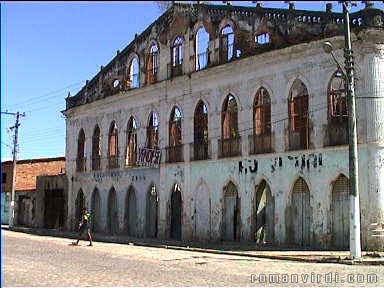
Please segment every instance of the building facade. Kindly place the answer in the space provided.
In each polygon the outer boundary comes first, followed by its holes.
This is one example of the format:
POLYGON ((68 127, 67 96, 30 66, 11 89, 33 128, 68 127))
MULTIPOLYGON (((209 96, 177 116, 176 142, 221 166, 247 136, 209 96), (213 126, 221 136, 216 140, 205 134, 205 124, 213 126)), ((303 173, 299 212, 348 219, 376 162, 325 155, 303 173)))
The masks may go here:
MULTIPOLYGON (((40 214, 44 215, 44 209, 40 205, 40 200, 45 200, 39 196, 36 184, 38 174, 39 175, 54 175, 63 174, 65 171, 65 166, 66 162, 64 157, 57 157, 55 158, 45 158, 18 160, 16 166, 15 206, 14 225, 18 226, 35 227, 42 227, 42 223, 40 221, 40 214)), ((2 205, 2 215, 6 214, 9 218, 8 214, 11 198, 12 185, 13 161, 6 161, 2 163, 2 197, 5 200, 2 205)), ((2 217, 2 224, 8 224, 8 218, 2 217)))
MULTIPOLYGON (((329 249, 349 249, 348 123, 348 109, 346 101, 344 75, 322 48, 323 41, 332 41, 337 58, 343 59, 343 15, 332 12, 329 4, 325 12, 282 9, 196 4, 174 4, 121 52, 74 96, 66 99, 66 154, 68 182, 68 226, 74 229, 82 207, 89 206, 94 216, 94 229, 106 233, 122 233, 137 237, 151 237, 198 241, 244 241, 329 249)), ((362 240, 363 249, 383 249, 383 240, 370 236, 371 223, 384 222, 384 125, 384 83, 384 13, 368 4, 366 8, 351 15, 356 75, 356 92, 360 174, 359 178, 362 240)))

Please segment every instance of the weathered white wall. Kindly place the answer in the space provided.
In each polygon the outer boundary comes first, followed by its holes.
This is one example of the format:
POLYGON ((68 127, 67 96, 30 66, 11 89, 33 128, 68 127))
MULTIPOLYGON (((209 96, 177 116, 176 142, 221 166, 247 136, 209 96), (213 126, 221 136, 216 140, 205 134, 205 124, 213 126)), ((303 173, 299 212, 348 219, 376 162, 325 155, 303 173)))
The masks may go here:
MULTIPOLYGON (((145 212, 145 195, 152 181, 159 189, 159 204, 160 210, 159 229, 160 237, 164 238, 169 236, 169 222, 168 211, 173 183, 180 183, 183 200, 183 240, 196 239, 200 237, 214 241, 220 239, 223 195, 223 187, 231 179, 237 185, 241 202, 242 239, 251 240, 250 228, 254 188, 263 178, 268 182, 275 200, 275 232, 277 243, 283 244, 285 240, 285 208, 290 201, 290 191, 295 181, 299 176, 304 178, 310 189, 313 218, 311 238, 315 246, 324 247, 329 243, 331 184, 341 174, 348 176, 348 146, 324 148, 327 128, 327 87, 336 66, 330 56, 322 52, 322 41, 315 41, 261 54, 147 86, 105 98, 67 111, 67 142, 66 153, 69 182, 69 215, 74 215, 74 201, 80 188, 85 192, 89 207, 92 192, 96 186, 100 192, 105 225, 108 192, 112 186, 116 189, 119 206, 119 226, 123 228, 125 195, 129 185, 133 184, 138 194, 139 231, 143 231, 145 212), (160 169, 124 169, 127 123, 132 114, 138 123, 138 146, 144 146, 148 118, 152 109, 158 113, 160 121, 160 148, 168 146, 168 122, 173 105, 178 105, 183 113, 182 130, 185 164, 161 164, 160 169), (288 105, 287 100, 290 88, 295 79, 300 79, 307 87, 309 94, 310 126, 310 150, 286 152, 288 145, 288 105), (262 85, 269 91, 272 103, 272 126, 274 154, 249 156, 248 137, 252 132, 252 109, 255 93, 262 85), (235 96, 239 110, 238 114, 240 134, 242 138, 242 156, 225 159, 217 159, 222 103, 229 92, 235 96), (208 126, 212 155, 212 161, 189 161, 190 145, 193 141, 193 113, 200 98, 208 106, 208 126), (100 127, 102 142, 102 172, 75 173, 75 164, 78 132, 83 128, 86 136, 87 171, 90 171, 92 131, 97 123, 100 127), (110 124, 115 119, 119 130, 119 169, 106 170, 107 162, 108 132, 110 124), (196 228, 194 211, 196 206, 200 212, 210 214, 210 229, 196 228), (239 172, 239 160, 246 168, 249 160, 253 163, 254 158, 258 163, 257 173, 239 172), (309 168, 296 167, 291 157, 303 157, 310 157, 309 168), (314 164, 313 155, 322 156, 322 165, 314 164), (195 231, 209 234, 205 236, 194 235, 195 231), (274 164, 280 156, 283 165, 274 164), (132 181, 132 176, 138 176, 141 181, 132 181), (203 196, 195 191, 206 191, 207 195, 203 196), (203 204, 211 198, 211 206, 203 204)), ((383 99, 358 99, 358 116, 359 149, 361 208, 364 247, 373 241, 367 234, 368 224, 383 220, 384 196, 383 99)), ((356 92, 357 97, 383 97, 383 47, 368 41, 364 43, 355 41, 354 46, 357 71, 356 92)), ((337 49, 336 56, 342 59, 343 38, 335 37, 330 40, 337 49)), ((184 66, 188 67, 189 56, 186 51, 190 50, 187 45, 184 49, 184 66)), ((160 64, 165 66, 167 56, 161 53, 160 64)))

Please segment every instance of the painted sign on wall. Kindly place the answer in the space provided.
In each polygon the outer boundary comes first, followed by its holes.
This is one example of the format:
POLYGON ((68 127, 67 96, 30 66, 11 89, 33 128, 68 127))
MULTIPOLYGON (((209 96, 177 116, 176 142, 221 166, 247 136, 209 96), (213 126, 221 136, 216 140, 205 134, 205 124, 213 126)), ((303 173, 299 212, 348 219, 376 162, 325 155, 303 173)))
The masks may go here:
POLYGON ((161 154, 161 150, 158 148, 151 148, 141 147, 140 149, 139 147, 138 155, 136 163, 139 166, 156 167, 160 164, 161 154))

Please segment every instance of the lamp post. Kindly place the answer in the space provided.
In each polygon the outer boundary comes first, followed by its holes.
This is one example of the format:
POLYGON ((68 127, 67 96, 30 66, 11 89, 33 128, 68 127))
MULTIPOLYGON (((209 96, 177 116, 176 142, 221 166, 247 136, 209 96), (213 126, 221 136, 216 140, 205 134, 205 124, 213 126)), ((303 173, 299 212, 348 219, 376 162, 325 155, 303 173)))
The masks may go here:
POLYGON ((344 24, 345 48, 344 47, 345 71, 340 65, 333 53, 333 48, 330 42, 325 42, 323 48, 326 53, 330 53, 337 64, 339 69, 343 72, 347 82, 346 88, 348 108, 349 145, 349 164, 350 204, 350 255, 352 259, 361 258, 360 223, 359 193, 358 184, 358 164, 357 141, 356 112, 354 84, 354 67, 353 52, 351 46, 351 41, 349 15, 348 7, 346 2, 343 2, 344 24))

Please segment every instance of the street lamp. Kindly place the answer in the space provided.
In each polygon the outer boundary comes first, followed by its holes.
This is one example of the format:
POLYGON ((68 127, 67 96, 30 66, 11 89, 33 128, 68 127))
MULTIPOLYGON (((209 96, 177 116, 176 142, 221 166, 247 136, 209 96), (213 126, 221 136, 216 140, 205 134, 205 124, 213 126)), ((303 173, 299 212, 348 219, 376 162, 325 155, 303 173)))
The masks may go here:
POLYGON ((333 47, 331 43, 327 41, 323 45, 324 52, 331 54, 334 60, 346 78, 347 83, 346 87, 348 107, 349 146, 349 173, 350 195, 350 254, 352 259, 361 258, 360 223, 359 193, 358 184, 358 164, 357 141, 356 115, 354 81, 354 71, 353 52, 351 46, 351 41, 349 15, 348 7, 346 2, 343 2, 344 24, 344 28, 345 46, 344 50, 345 66, 345 72, 342 68, 333 53, 333 47))

